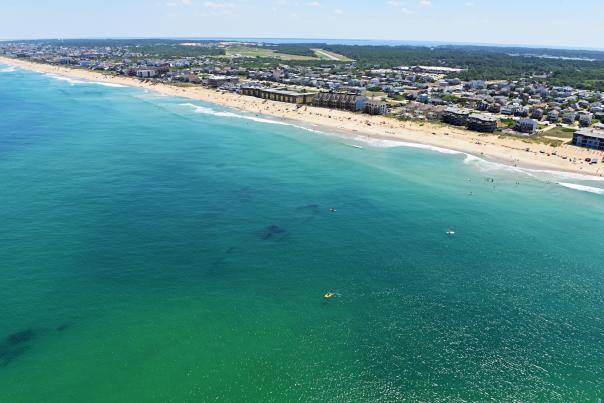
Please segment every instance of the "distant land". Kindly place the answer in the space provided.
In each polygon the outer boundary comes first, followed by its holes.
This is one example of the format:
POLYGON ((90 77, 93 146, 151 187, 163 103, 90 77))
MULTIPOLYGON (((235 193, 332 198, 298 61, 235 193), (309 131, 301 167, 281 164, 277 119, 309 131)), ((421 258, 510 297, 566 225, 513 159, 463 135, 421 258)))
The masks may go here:
MULTIPOLYGON (((330 45, 348 45, 371 46, 425 46, 429 47, 452 46, 468 46, 489 47, 512 48, 541 49, 570 50, 579 50, 604 52, 604 48, 583 47, 540 45, 505 43, 461 42, 435 41, 404 40, 368 39, 326 38, 283 38, 261 37, 223 37, 219 36, 213 37, 116 37, 109 36, 105 37, 91 37, 86 39, 143 40, 150 39, 173 40, 216 41, 260 42, 274 44, 290 44, 297 43, 301 44, 310 43, 320 43, 330 45)), ((74 37, 70 38, 39 38, 35 39, 5 38, 0 40, 5 42, 14 41, 27 41, 46 40, 69 39, 85 39, 81 38, 74 37)))

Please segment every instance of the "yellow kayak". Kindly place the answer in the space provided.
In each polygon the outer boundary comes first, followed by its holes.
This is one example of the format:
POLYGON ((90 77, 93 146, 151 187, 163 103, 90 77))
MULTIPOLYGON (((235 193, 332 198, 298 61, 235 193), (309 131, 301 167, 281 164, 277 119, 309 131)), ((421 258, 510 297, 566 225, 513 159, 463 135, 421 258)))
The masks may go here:
POLYGON ((333 298, 334 294, 332 293, 328 293, 330 292, 324 294, 324 299, 328 299, 326 300, 333 298))

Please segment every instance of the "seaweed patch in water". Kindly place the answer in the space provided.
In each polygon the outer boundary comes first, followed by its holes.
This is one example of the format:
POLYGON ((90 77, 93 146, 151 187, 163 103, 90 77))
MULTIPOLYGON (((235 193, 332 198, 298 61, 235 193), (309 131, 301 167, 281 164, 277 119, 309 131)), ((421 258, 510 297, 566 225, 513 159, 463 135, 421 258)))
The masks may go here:
POLYGON ((0 367, 5 367, 24 353, 27 349, 29 347, 27 343, 32 340, 35 334, 32 329, 27 329, 22 331, 14 333, 6 337, 0 344, 0 367))
POLYGON ((8 343, 12 345, 24 343, 32 339, 34 335, 34 333, 32 329, 28 329, 23 331, 17 332, 8 336, 6 340, 7 340, 8 343))
POLYGON ((236 251, 236 247, 229 247, 228 249, 223 252, 222 256, 212 262, 213 266, 216 266, 224 262, 224 261, 229 257, 227 256, 232 254, 236 251))
POLYGON ((276 236, 282 235, 286 233, 286 230, 276 225, 271 225, 267 227, 266 227, 261 236, 261 239, 266 240, 270 239, 276 236))
POLYGON ((305 210, 310 212, 314 214, 318 214, 320 211, 320 205, 316 204, 307 204, 309 205, 302 206, 297 208, 297 210, 305 210))
POLYGON ((56 329, 57 331, 62 332, 72 327, 73 324, 70 322, 65 322, 56 327, 56 329))
POLYGON ((246 186, 239 189, 234 192, 234 196, 235 196, 237 200, 244 202, 248 202, 252 200, 253 197, 252 194, 251 188, 246 186))

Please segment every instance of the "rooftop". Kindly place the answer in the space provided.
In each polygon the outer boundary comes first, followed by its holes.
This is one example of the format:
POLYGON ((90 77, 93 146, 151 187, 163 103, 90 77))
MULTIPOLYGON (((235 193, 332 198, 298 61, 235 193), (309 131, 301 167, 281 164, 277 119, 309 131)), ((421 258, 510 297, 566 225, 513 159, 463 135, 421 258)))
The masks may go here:
POLYGON ((595 138, 604 139, 604 130, 584 129, 582 129, 575 132, 575 135, 578 135, 586 137, 591 137, 595 138))
POLYGON ((476 114, 472 114, 468 117, 471 119, 475 119, 477 120, 486 121, 497 122, 498 119, 496 117, 489 115, 484 114, 480 114, 474 113, 476 114))
POLYGON ((446 113, 462 114, 467 115, 471 112, 470 111, 466 109, 455 107, 448 107, 443 111, 446 113))
POLYGON ((269 92, 282 95, 295 96, 303 96, 314 95, 317 93, 301 92, 292 91, 285 89, 271 88, 253 87, 249 86, 251 87, 241 87, 244 88, 255 89, 260 90, 265 92, 269 92))

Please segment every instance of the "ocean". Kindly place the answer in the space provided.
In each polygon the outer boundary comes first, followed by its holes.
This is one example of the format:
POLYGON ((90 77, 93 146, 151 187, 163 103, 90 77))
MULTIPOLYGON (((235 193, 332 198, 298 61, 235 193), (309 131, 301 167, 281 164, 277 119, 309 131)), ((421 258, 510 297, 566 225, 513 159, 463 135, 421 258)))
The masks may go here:
POLYGON ((26 402, 385 401, 600 401, 604 396, 604 182, 580 176, 509 167, 457 152, 388 141, 366 141, 180 98, 162 96, 146 90, 75 80, 0 65, 0 402, 26 402))

